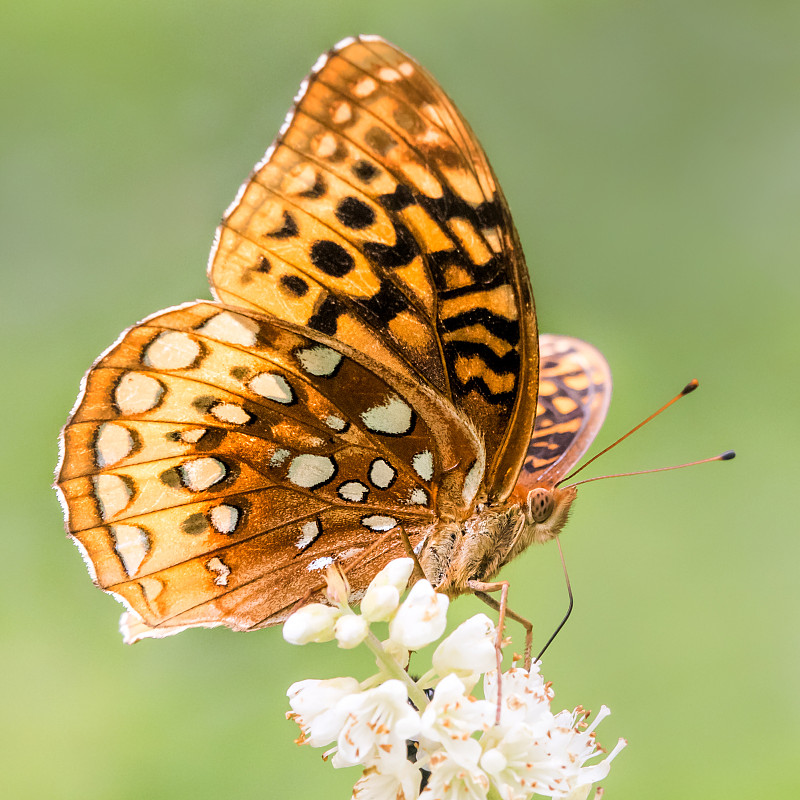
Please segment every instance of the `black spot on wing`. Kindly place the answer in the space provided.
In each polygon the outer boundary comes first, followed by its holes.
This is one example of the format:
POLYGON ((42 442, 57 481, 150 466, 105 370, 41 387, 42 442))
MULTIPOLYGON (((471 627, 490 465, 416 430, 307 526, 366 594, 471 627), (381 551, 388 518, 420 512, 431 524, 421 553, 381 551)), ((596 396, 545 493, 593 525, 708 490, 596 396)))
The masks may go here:
POLYGON ((280 280, 281 285, 288 293, 297 297, 303 297, 308 291, 308 284, 304 279, 296 275, 283 275, 280 280))
POLYGON ((379 291, 368 300, 364 302, 365 307, 374 314, 383 322, 388 322, 395 318, 396 316, 409 308, 409 302, 405 295, 390 281, 385 280, 381 282, 379 291))
POLYGON ((497 200, 486 200, 475 207, 446 187, 440 197, 431 197, 415 191, 405 184, 398 184, 393 192, 381 195, 378 200, 387 211, 399 211, 413 204, 419 204, 437 221, 443 223, 457 217, 470 221, 476 229, 491 228, 507 224, 501 205, 497 200))
POLYGON ((389 212, 395 212, 400 211, 412 205, 416 204, 417 201, 415 195, 409 187, 403 184, 398 184, 393 192, 381 195, 378 200, 384 209, 389 212))
POLYGON ((556 460, 570 445, 574 438, 574 433, 555 432, 545 437, 536 437, 529 444, 526 455, 526 459, 523 465, 523 470, 529 474, 540 470, 543 466, 542 462, 550 463, 556 460))
POLYGON ((326 159, 334 163, 338 163, 344 161, 349 155, 347 147, 341 140, 337 140, 336 146, 334 152, 326 159))
POLYGON ((363 183, 370 183, 379 173, 379 169, 366 160, 359 160, 353 165, 352 170, 353 174, 363 183))
POLYGON ((450 188, 446 188, 441 197, 431 198, 424 195, 419 195, 419 203, 436 219, 444 221, 457 217, 469 220, 477 229, 494 227, 505 222, 500 204, 493 200, 487 200, 476 206, 471 205, 461 197, 456 195, 450 188))
POLYGON ((214 405, 219 401, 216 397, 209 395, 201 395, 195 397, 191 402, 192 407, 204 414, 208 413, 213 405, 214 405))
POLYGON ((355 266, 354 258, 338 243, 328 240, 318 240, 313 243, 310 255, 312 263, 320 270, 334 277, 343 277, 353 270, 355 266))
POLYGON ((511 270, 506 258, 500 254, 493 255, 487 262, 479 266, 475 265, 461 250, 455 249, 436 251, 426 254, 427 260, 442 299, 466 295, 477 290, 483 291, 497 285, 507 284, 511 270), (447 268, 451 266, 458 266, 469 274, 471 282, 464 286, 453 288, 448 284, 447 268))
POLYGON ((364 139, 366 144, 373 150, 381 156, 385 157, 391 149, 397 145, 397 141, 384 129, 377 126, 374 126, 367 131, 364 139))
MULTIPOLYGON (((220 427, 206 428, 206 432, 194 445, 194 449, 199 452, 212 451, 217 449, 227 435, 228 431, 220 427)), ((254 416, 248 423, 249 424, 257 420, 254 416)))
POLYGON ((317 199, 323 196, 327 192, 327 187, 323 177, 320 173, 316 173, 314 185, 311 188, 300 193, 300 196, 310 199, 317 199))
POLYGON ((264 236, 275 239, 285 239, 294 237, 298 235, 299 231, 297 224, 294 218, 287 209, 283 211, 283 224, 281 228, 275 231, 265 233, 264 236))
POLYGON ((185 518, 181 524, 181 528, 184 533, 191 535, 198 535, 206 532, 209 528, 209 524, 204 514, 200 513, 194 513, 185 518))
POLYGON ((516 391, 512 390, 504 392, 499 392, 493 391, 481 376, 474 375, 464 382, 459 380, 454 371, 450 373, 453 384, 460 387, 459 395, 466 395, 473 391, 477 392, 489 403, 494 406, 504 406, 510 408, 514 403, 516 396, 516 391))
POLYGON ((182 487, 182 481, 180 473, 176 467, 172 467, 160 473, 159 478, 162 483, 171 488, 178 488, 182 487))
POLYGON ((340 302, 330 295, 327 295, 318 306, 314 313, 309 319, 307 324, 311 328, 327 335, 332 336, 336 334, 338 317, 344 314, 345 310, 340 302))
POLYGON ((418 135, 425 131, 427 125, 414 110, 407 106, 398 106, 393 113, 393 117, 396 123, 404 130, 413 135, 418 135))
POLYGON ((337 218, 342 224, 351 229, 358 230, 369 227, 375 222, 375 212, 370 206, 357 198, 353 197, 345 197, 338 205, 335 212, 337 218))
POLYGON ((442 327, 446 332, 451 333, 478 324, 483 326, 491 333, 506 342, 512 347, 518 346, 520 336, 519 325, 516 321, 510 321, 495 314, 485 308, 477 307, 461 313, 449 318, 441 320, 442 327))
POLYGON ((492 348, 483 343, 468 341, 450 341, 445 345, 445 349, 450 359, 454 360, 457 355, 465 358, 478 357, 494 372, 499 375, 505 374, 518 375, 520 363, 519 353, 515 350, 511 350, 499 357, 492 348))

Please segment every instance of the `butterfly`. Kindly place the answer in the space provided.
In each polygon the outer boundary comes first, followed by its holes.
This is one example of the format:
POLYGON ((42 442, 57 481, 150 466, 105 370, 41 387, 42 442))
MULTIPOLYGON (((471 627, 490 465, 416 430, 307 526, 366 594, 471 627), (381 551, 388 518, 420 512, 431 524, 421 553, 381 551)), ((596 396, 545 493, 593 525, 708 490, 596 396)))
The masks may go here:
POLYGON ((91 366, 62 435, 57 484, 69 533, 79 547, 95 583, 127 606, 122 627, 126 641, 163 636, 194 626, 255 630, 284 620, 299 598, 319 589, 329 564, 344 568, 357 599, 377 570, 412 546, 429 581, 451 597, 469 591, 469 581, 487 581, 527 546, 554 538, 565 523, 576 489, 556 486, 589 447, 605 416, 611 392, 610 372, 602 354, 582 340, 538 333, 529 275, 507 204, 474 133, 433 77, 404 52, 375 35, 346 39, 316 62, 275 141, 239 191, 217 231, 207 271, 215 301, 196 301, 159 312, 131 327, 91 366))

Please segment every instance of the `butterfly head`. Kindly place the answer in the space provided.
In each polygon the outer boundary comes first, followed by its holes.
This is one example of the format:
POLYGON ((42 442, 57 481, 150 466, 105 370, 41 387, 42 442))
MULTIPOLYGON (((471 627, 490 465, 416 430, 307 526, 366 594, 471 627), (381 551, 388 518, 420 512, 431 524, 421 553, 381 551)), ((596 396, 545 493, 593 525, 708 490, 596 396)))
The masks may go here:
POLYGON ((529 490, 521 508, 525 520, 524 528, 520 536, 519 551, 535 542, 540 543, 548 541, 558 535, 566 523, 571 506, 577 494, 576 488, 571 486, 563 487, 539 485, 529 490))
POLYGON ((534 522, 543 523, 552 515, 555 506, 555 502, 552 490, 542 487, 537 487, 529 492, 526 501, 527 511, 526 516, 529 524, 534 522))

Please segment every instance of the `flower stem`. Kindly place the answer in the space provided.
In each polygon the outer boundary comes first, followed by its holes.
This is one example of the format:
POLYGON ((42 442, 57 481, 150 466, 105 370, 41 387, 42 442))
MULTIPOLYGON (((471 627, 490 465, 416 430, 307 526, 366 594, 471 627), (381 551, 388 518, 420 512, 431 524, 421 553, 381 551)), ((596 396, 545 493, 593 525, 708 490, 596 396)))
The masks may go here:
POLYGON ((428 705, 428 700, 424 692, 400 665, 386 652, 378 639, 370 630, 365 642, 386 672, 394 678, 400 680, 406 685, 409 698, 420 712, 428 705))

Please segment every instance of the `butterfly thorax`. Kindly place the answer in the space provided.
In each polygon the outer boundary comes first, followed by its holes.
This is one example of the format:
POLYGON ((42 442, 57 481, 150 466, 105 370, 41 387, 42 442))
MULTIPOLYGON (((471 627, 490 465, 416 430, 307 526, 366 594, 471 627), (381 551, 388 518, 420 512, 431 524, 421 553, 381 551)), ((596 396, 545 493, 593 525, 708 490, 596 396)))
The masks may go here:
POLYGON ((544 543, 557 536, 566 523, 571 505, 577 495, 574 487, 562 488, 537 487, 530 491, 524 503, 519 503, 478 506, 472 516, 462 523, 454 522, 438 523, 420 554, 421 564, 427 576, 438 590, 453 597, 471 591, 467 583, 472 580, 491 581, 502 567, 534 543, 544 543))

